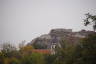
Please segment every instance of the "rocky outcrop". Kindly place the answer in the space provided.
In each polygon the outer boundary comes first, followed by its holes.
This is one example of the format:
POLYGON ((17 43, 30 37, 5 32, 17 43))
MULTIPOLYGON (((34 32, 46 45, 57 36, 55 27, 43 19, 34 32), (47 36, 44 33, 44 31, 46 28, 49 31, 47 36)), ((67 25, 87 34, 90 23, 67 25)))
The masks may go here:
POLYGON ((72 32, 72 29, 53 29, 48 33, 50 34, 46 34, 42 35, 41 36, 34 39, 29 43, 28 44, 28 45, 32 45, 37 48, 42 49, 42 48, 45 49, 50 49, 53 44, 55 43, 55 45, 60 45, 60 41, 63 39, 64 40, 66 40, 66 42, 76 44, 78 43, 80 38, 84 38, 89 34, 93 33, 93 31, 89 31, 83 30, 76 32, 72 32))

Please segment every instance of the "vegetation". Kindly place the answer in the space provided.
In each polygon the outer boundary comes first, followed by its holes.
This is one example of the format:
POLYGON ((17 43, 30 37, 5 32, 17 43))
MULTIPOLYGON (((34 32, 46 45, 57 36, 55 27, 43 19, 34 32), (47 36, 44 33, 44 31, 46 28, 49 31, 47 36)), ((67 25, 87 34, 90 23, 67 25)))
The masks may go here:
POLYGON ((47 49, 47 46, 44 44, 39 44, 41 43, 37 44, 39 43, 33 43, 32 46, 36 49, 47 49))
POLYGON ((81 41, 79 45, 74 45, 76 46, 67 43, 66 41, 62 40, 60 43, 62 44, 61 47, 56 47, 56 54, 45 54, 30 52, 33 50, 31 49, 35 49, 33 47, 28 45, 29 46, 25 46, 21 48, 19 49, 21 50, 17 50, 16 48, 9 44, 5 44, 4 43, 3 48, 0 53, 0 64, 96 64, 96 33, 95 33, 93 34, 92 34, 88 36, 85 38, 81 39, 81 41))
POLYGON ((84 25, 86 26, 90 24, 94 25, 93 26, 94 31, 96 31, 96 15, 94 15, 87 13, 88 14, 84 14, 86 15, 86 19, 84 21, 84 25))

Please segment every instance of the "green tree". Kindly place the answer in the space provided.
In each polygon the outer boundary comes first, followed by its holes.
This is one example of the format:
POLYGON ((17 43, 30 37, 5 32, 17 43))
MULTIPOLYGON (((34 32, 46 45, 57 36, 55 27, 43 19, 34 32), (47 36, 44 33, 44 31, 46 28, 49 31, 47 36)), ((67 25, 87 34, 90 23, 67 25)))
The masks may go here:
POLYGON ((45 56, 44 54, 45 63, 48 64, 53 64, 56 58, 56 55, 46 54, 45 56))
POLYGON ((65 41, 66 40, 61 40, 60 44, 61 42, 61 47, 57 47, 56 49, 57 51, 55 55, 56 55, 56 57, 54 63, 55 64, 72 64, 74 59, 74 56, 75 46, 70 43, 70 44, 65 41))
POLYGON ((36 53, 31 53, 33 54, 22 57, 22 64, 45 64, 44 58, 42 54, 36 53))
POLYGON ((73 64, 96 64, 96 32, 95 34, 91 34, 85 38, 83 39, 82 40, 80 44, 80 45, 77 46, 74 52, 74 56, 73 54, 74 58, 74 60, 73 64))

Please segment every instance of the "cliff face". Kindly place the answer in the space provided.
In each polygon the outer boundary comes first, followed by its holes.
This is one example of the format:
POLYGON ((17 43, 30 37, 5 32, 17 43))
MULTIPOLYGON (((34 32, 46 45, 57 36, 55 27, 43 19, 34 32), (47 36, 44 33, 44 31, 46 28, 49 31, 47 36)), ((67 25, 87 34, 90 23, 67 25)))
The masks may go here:
POLYGON ((58 45, 60 45, 60 41, 63 39, 64 40, 66 40, 66 42, 76 44, 78 43, 80 38, 83 38, 87 36, 89 34, 94 32, 90 31, 86 31, 84 30, 77 32, 72 32, 72 29, 53 29, 48 33, 50 34, 46 34, 42 35, 41 36, 34 39, 29 43, 27 44, 29 45, 33 45, 35 48, 40 49, 50 49, 53 44, 58 45))

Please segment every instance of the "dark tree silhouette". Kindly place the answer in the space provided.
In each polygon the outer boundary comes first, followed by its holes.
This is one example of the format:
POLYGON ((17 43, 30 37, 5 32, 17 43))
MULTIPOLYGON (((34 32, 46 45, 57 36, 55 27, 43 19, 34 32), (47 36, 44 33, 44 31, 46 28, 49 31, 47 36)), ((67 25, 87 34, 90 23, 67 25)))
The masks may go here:
POLYGON ((93 26, 93 30, 96 31, 96 15, 93 15, 89 13, 85 14, 86 16, 86 18, 84 20, 84 25, 86 26, 90 24, 94 25, 93 26))

